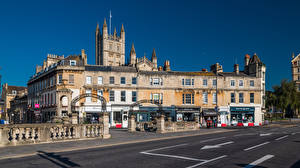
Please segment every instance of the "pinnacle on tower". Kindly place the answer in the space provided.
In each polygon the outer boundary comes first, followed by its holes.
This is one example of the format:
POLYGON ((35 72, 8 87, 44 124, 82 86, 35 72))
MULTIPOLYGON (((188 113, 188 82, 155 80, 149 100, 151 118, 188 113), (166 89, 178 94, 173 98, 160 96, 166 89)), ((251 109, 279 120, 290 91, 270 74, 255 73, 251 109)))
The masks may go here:
POLYGON ((124 27, 122 23, 121 32, 124 32, 124 27))
POLYGON ((132 45, 131 49, 130 54, 135 54, 136 53, 135 50, 134 43, 132 43, 132 45))
POLYGON ((295 55, 293 51, 292 56, 292 58, 295 58, 295 55))
POLYGON ((152 60, 155 58, 157 58, 156 55, 155 49, 153 48, 152 56, 152 60))
POLYGON ((116 27, 114 29, 114 34, 113 34, 115 38, 117 34, 116 27))
POLYGON ((104 20, 103 27, 107 27, 106 20, 106 18, 104 18, 104 20))
POLYGON ((99 23, 97 23, 96 31, 99 31, 99 23))

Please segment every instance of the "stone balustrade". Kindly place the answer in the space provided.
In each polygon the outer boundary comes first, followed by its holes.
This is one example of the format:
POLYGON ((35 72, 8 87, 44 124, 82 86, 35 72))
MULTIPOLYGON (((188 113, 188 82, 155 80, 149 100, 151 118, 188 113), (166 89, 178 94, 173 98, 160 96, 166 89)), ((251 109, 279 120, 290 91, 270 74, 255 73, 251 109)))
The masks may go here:
POLYGON ((176 122, 171 121, 171 118, 168 118, 168 121, 165 121, 165 118, 163 114, 162 116, 158 118, 157 117, 155 122, 135 122, 135 118, 136 117, 132 116, 129 121, 130 123, 128 129, 131 132, 133 132, 137 130, 140 131, 149 131, 144 129, 146 128, 145 124, 147 124, 147 127, 150 127, 150 130, 154 130, 159 133, 176 132, 185 131, 196 130, 200 129, 200 125, 199 123, 195 121, 191 121, 187 122, 186 121, 176 122))
POLYGON ((104 124, 18 124, 14 125, 4 125, 0 126, 0 146, 14 145, 25 144, 35 143, 48 142, 60 141, 76 139, 99 138, 108 138, 110 137, 108 129, 104 127, 104 124))

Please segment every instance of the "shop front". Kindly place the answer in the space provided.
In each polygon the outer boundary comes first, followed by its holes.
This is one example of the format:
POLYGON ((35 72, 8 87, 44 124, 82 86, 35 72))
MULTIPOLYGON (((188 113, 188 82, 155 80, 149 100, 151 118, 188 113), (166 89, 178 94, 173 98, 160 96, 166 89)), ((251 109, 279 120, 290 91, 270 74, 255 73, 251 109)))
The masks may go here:
POLYGON ((253 126, 255 121, 254 122, 255 116, 255 107, 230 107, 230 111, 231 125, 236 126, 236 125, 241 126, 253 126))
POLYGON ((202 111, 202 124, 206 125, 206 127, 208 123, 211 123, 212 126, 216 126, 218 122, 218 115, 217 111, 213 108, 203 108, 202 111))
POLYGON ((175 107, 176 117, 174 121, 180 122, 181 121, 195 121, 199 122, 200 113, 201 107, 187 107, 181 106, 177 106, 175 107))
POLYGON ((133 112, 136 116, 137 123, 138 122, 145 122, 152 121, 157 117, 161 115, 163 113, 165 116, 166 121, 168 117, 171 117, 173 121, 175 117, 175 113, 174 108, 173 106, 169 107, 161 107, 161 109, 158 107, 141 106, 140 105, 139 110, 133 112))

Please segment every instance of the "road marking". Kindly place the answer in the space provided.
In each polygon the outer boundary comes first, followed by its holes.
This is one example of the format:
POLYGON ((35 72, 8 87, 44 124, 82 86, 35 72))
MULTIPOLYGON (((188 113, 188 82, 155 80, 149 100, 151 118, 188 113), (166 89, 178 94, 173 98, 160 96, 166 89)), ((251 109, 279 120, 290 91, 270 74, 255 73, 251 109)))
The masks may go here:
POLYGON ((222 146, 234 143, 233 141, 228 141, 230 142, 227 142, 215 145, 207 145, 201 148, 201 150, 205 149, 218 148, 222 146))
MULTIPOLYGON (((218 131, 200 133, 188 135, 181 135, 165 137, 155 138, 139 140, 128 141, 117 143, 101 145, 96 145, 85 147, 72 147, 63 149, 55 150, 45 150, 43 151, 55 153, 65 152, 69 152, 82 150, 91 149, 97 149, 107 147, 111 147, 121 145, 133 144, 137 143, 141 143, 157 141, 173 139, 182 138, 199 136, 204 135, 220 133, 231 132, 237 131, 235 130, 216 130, 218 131)), ((2 160, 14 158, 20 158, 33 156, 38 154, 38 153, 34 151, 35 152, 24 154, 12 155, 0 156, 0 160, 2 160)), ((78 139, 62 141, 52 142, 48 142, 38 143, 41 144, 62 143, 64 142, 71 141, 69 142, 81 140, 84 141, 89 140, 96 139, 98 138, 90 138, 88 139, 78 139)), ((36 144, 25 144, 28 145, 38 145, 36 144)), ((0 149, 2 148, 1 146, 0 149)))
POLYGON ((199 159, 187 157, 174 155, 161 154, 155 153, 143 152, 139 152, 142 154, 151 155, 155 156, 159 156, 173 158, 182 159, 186 160, 199 161, 208 161, 206 160, 199 159))
POLYGON ((267 142, 257 145, 244 149, 244 151, 247 151, 258 147, 261 146, 265 145, 270 143, 271 142, 267 142))
POLYGON ((203 162, 199 163, 198 164, 187 167, 185 168, 192 168, 205 164, 219 159, 227 157, 227 155, 224 155, 213 159, 207 160, 203 162))
POLYGON ((259 164, 260 164, 265 161, 272 158, 273 157, 275 156, 273 155, 267 155, 263 157, 247 165, 245 168, 250 168, 254 167, 259 164))
POLYGON ((277 141, 285 138, 289 136, 287 135, 276 139, 274 140, 278 140, 277 141))
POLYGON ((274 133, 266 133, 264 134, 260 134, 260 136, 268 136, 274 133))
POLYGON ((234 135, 234 137, 244 136, 251 135, 256 135, 258 133, 245 133, 247 134, 242 134, 234 135))
POLYGON ((297 133, 293 133, 290 135, 295 135, 297 133))
POLYGON ((160 150, 172 148, 182 146, 189 145, 186 143, 184 144, 182 144, 170 146, 159 148, 145 151, 143 152, 147 152, 146 153, 160 150))
POLYGON ((218 138, 214 138, 200 141, 200 143, 210 142, 213 141, 227 138, 225 137, 220 137, 218 138))

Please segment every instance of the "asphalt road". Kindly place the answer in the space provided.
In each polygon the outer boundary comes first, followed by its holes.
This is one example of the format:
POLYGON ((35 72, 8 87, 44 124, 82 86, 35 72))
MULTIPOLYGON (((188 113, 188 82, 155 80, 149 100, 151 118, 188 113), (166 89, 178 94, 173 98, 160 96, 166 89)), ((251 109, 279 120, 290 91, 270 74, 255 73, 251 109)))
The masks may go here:
POLYGON ((280 128, 255 128, 237 129, 233 132, 194 136, 173 139, 139 143, 114 146, 74 151, 70 152, 50 153, 46 151, 40 151, 37 155, 19 158, 7 159, 0 160, 0 167, 6 168, 17 167, 60 167, 64 168, 71 167, 82 167, 113 168, 117 167, 124 168, 142 168, 165 167, 188 168, 200 167, 219 168, 239 168, 243 167, 270 168, 282 168, 287 167, 296 168, 300 168, 300 124, 292 127, 288 126, 284 126, 280 128))

